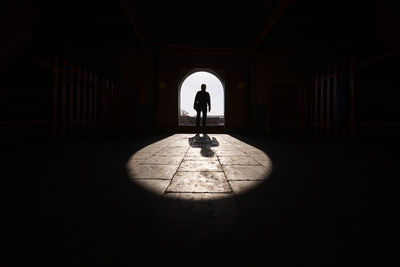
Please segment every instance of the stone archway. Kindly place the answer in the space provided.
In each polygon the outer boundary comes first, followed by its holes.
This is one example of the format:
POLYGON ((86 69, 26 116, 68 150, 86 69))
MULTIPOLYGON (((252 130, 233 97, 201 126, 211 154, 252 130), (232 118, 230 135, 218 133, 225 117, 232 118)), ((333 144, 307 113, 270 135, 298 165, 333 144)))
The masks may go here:
POLYGON ((179 85, 178 100, 178 126, 195 126, 195 117, 196 113, 193 108, 193 103, 196 92, 200 90, 201 84, 206 84, 207 88, 206 90, 210 93, 211 101, 211 111, 207 117, 207 126, 225 126, 225 89, 224 82, 216 72, 210 69, 194 69, 186 74, 179 85))

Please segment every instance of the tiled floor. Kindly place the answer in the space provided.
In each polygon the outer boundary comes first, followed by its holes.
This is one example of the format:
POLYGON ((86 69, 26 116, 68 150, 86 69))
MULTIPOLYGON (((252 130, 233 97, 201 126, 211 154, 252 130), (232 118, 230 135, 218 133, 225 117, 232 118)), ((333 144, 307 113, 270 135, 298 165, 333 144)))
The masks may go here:
MULTIPOLYGON (((202 251, 207 247, 206 251, 223 249, 225 252, 234 250, 238 253, 247 253, 249 249, 253 251, 257 248, 257 243, 252 242, 253 234, 247 226, 244 214, 245 207, 258 199, 238 197, 256 187, 268 179, 272 169, 272 163, 270 159, 264 152, 229 135, 223 134, 196 135, 190 134, 175 134, 142 148, 131 156, 127 164, 128 175, 132 182, 155 195, 158 199, 157 204, 150 206, 152 214, 149 218, 147 226, 143 231, 147 233, 145 243, 148 251, 169 251, 173 248, 186 249, 190 248, 202 251)), ((253 209, 262 208, 262 205, 252 205, 253 209)), ((215 254, 207 257, 217 258, 215 254)))
POLYGON ((156 184, 162 182, 166 179, 171 181, 160 194, 164 197, 177 196, 181 193, 191 194, 207 193, 210 199, 217 199, 223 197, 232 197, 232 195, 238 195, 253 187, 256 183, 250 183, 246 181, 266 181, 272 170, 272 162, 264 152, 229 135, 223 134, 196 135, 190 134, 176 134, 159 141, 155 144, 151 144, 136 152, 130 159, 127 165, 130 177, 133 181, 143 185, 140 180, 149 178, 149 184, 156 184), (234 180, 234 187, 230 184, 234 180))
POLYGON ((341 266, 345 262, 354 265, 399 266, 397 243, 399 239, 398 216, 400 164, 398 140, 322 141, 299 138, 246 135, 208 134, 212 143, 196 139, 194 134, 146 135, 85 138, 42 138, 20 139, 13 137, 11 142, 1 139, 3 172, 9 178, 2 188, 3 205, 6 210, 5 222, 10 222, 4 229, 11 237, 4 240, 6 254, 12 255, 13 265, 24 259, 31 263, 40 256, 40 265, 57 266, 155 266, 169 264, 190 266, 194 265, 235 266, 341 266))

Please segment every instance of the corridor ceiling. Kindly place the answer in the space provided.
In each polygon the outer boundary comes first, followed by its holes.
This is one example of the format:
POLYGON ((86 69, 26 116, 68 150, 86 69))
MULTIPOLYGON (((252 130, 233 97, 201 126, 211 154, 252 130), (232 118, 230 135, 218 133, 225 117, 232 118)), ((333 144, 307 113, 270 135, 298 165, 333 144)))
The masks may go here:
MULTIPOLYGON (((366 40, 362 36, 373 36, 366 30, 374 28, 366 23, 374 23, 375 4, 367 2, 360 3, 342 0, 330 1, 271 0, 237 1, 188 1, 112 0, 97 1, 61 0, 52 2, 36 2, 34 6, 36 22, 40 26, 35 34, 43 34, 45 39, 61 39, 88 40, 92 42, 99 40, 115 40, 128 39, 138 44, 183 47, 228 48, 238 48, 253 49, 257 47, 277 47, 282 48, 289 47, 293 52, 306 49, 307 53, 323 47, 344 47, 353 40, 366 40)), ((365 47, 365 41, 356 43, 356 47, 365 47)))
POLYGON ((272 18, 277 19, 283 10, 290 1, 283 1, 279 0, 265 1, 260 0, 250 1, 213 1, 209 0, 199 1, 162 1, 158 2, 142 0, 138 1, 130 0, 121 1, 121 5, 139 37, 144 42, 181 45, 198 46, 229 47, 248 47, 254 44, 263 33, 265 29, 273 24, 272 18))

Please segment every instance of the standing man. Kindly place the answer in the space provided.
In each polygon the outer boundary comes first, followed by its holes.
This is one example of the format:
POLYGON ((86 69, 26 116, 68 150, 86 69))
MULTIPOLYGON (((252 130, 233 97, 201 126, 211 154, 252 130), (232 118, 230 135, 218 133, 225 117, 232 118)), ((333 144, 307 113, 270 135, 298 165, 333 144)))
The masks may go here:
POLYGON ((202 83, 201 87, 201 91, 197 91, 194 102, 194 108, 197 112, 196 125, 198 128, 200 124, 200 112, 202 112, 203 119, 202 120, 202 125, 204 126, 206 125, 207 109, 207 104, 209 113, 211 109, 210 97, 209 93, 205 91, 206 89, 206 85, 202 83))

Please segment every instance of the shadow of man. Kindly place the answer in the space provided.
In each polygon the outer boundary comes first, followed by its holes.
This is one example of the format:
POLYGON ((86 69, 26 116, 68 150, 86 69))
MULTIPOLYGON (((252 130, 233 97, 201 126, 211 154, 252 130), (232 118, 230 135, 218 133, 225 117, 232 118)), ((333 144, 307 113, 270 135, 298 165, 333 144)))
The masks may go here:
POLYGON ((188 141, 191 147, 201 148, 200 154, 204 157, 213 157, 214 155, 214 151, 210 148, 213 147, 219 146, 219 143, 215 137, 210 138, 207 134, 203 134, 202 136, 198 133, 193 137, 189 137, 188 141))

